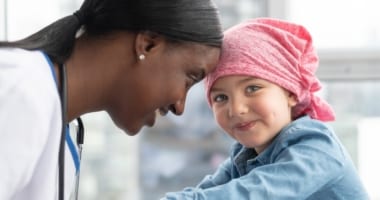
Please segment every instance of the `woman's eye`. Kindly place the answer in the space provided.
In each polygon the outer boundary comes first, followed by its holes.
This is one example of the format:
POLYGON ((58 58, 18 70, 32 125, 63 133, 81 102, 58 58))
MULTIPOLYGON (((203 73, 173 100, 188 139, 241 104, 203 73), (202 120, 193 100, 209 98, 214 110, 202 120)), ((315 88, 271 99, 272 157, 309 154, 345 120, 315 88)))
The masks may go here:
POLYGON ((186 84, 187 89, 188 89, 192 86, 197 83, 201 80, 198 76, 194 75, 189 75, 189 77, 188 75, 189 79, 186 84))
POLYGON ((226 95, 216 95, 213 99, 214 102, 220 102, 224 101, 228 99, 226 95))
POLYGON ((190 75, 190 79, 192 80, 192 84, 196 84, 195 83, 199 82, 199 78, 195 75, 190 75))
POLYGON ((250 85, 252 86, 248 86, 246 89, 246 92, 251 93, 252 93, 260 89, 260 87, 255 85, 250 85))

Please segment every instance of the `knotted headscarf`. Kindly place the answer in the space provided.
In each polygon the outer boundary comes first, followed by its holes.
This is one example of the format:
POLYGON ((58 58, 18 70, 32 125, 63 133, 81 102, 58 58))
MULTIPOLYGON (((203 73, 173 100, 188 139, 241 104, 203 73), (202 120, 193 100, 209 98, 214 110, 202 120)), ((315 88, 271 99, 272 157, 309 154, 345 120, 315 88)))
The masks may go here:
POLYGON ((280 86, 294 94, 298 101, 297 105, 293 107, 292 114, 294 118, 307 114, 312 118, 324 121, 333 121, 335 117, 333 110, 327 102, 314 94, 321 89, 321 85, 315 74, 319 63, 317 54, 312 44, 312 38, 309 32, 302 26, 287 21, 269 18, 257 18, 237 25, 225 31, 221 56, 220 60, 215 70, 206 77, 205 81, 207 100, 211 106, 210 90, 215 81, 219 78, 232 75, 247 75, 267 80, 280 86))

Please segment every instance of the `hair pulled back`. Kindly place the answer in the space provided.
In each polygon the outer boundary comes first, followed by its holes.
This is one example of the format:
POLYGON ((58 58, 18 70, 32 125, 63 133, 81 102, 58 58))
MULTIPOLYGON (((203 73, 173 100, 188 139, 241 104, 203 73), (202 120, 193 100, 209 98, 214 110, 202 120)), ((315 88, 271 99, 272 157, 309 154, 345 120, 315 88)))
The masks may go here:
POLYGON ((106 34, 112 31, 117 31, 124 30, 137 32, 140 31, 148 31, 162 35, 170 41, 185 42, 194 42, 212 46, 221 47, 223 35, 218 11, 212 0, 84 0, 79 10, 72 15, 67 16, 56 21, 37 32, 23 39, 12 42, 0 42, 0 47, 17 47, 30 50, 41 50, 48 54, 51 59, 55 62, 62 63, 70 56, 74 46, 77 32, 82 28, 87 35, 99 35, 106 34))

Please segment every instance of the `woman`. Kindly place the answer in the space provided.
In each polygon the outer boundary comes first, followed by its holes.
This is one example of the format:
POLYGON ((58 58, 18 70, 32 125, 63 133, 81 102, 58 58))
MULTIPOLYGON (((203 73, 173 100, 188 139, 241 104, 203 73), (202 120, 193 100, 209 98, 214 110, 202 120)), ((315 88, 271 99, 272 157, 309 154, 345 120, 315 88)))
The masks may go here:
POLYGON ((136 135, 144 125, 153 126, 157 110, 163 115, 170 111, 178 115, 183 113, 187 90, 213 69, 219 57, 222 40, 222 32, 217 9, 210 0, 169 0, 165 1, 147 0, 134 1, 116 0, 85 0, 80 9, 72 15, 63 18, 24 39, 13 42, 0 42, 0 120, 1 130, 0 159, 4 161, 0 166, 0 199, 64 199, 69 197, 76 173, 79 168, 78 153, 71 148, 64 150, 65 141, 70 148, 72 142, 66 131, 66 124, 86 113, 104 110, 109 114, 116 125, 130 135, 136 135), (59 184, 57 188, 57 177, 59 184))

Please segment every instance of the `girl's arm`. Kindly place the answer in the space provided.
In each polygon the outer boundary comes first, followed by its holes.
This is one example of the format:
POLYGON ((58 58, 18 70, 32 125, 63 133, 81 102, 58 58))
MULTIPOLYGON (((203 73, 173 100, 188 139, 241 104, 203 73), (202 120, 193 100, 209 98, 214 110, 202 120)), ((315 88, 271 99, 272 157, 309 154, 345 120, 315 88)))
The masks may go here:
MULTIPOLYGON (((257 200, 280 199, 284 200, 305 199, 324 187, 328 187, 334 181, 345 175, 345 158, 344 153, 336 139, 330 135, 330 132, 327 134, 317 129, 293 129, 291 134, 277 144, 267 160, 257 161, 257 167, 252 170, 247 174, 238 178, 233 179, 227 182, 227 179, 222 181, 218 180, 218 175, 207 177, 198 187, 192 188, 187 188, 180 192, 168 193, 162 200, 217 200, 226 199, 237 200, 253 199, 257 200)), ((215 174, 228 173, 221 166, 221 170, 215 174)))

